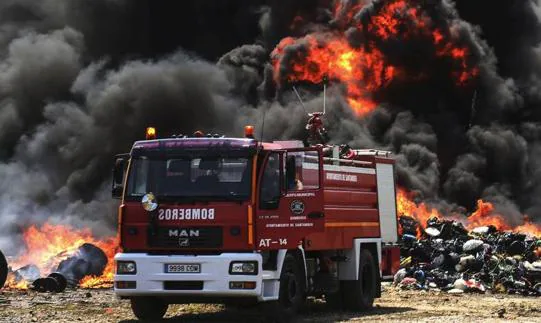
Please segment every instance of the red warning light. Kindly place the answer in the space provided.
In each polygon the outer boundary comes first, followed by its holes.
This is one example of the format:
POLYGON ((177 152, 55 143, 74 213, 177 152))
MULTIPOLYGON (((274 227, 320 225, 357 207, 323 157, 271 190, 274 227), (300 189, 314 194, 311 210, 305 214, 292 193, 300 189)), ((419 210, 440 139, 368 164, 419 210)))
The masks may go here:
POLYGON ((244 133, 246 138, 254 138, 254 127, 250 125, 246 125, 244 129, 244 133))
POLYGON ((195 131, 193 135, 195 136, 193 137, 203 137, 204 135, 204 133, 202 131, 198 130, 196 131, 195 131))

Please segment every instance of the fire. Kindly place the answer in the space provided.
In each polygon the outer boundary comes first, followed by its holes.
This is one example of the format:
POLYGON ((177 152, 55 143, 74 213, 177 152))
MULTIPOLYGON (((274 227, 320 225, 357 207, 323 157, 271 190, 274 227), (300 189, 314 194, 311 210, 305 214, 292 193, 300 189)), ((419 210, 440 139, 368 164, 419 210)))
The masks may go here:
MULTIPOLYGON (((442 217, 436 209, 430 208, 423 203, 418 204, 413 201, 410 193, 399 187, 398 192, 396 197, 397 211, 398 216, 408 216, 414 218, 420 224, 422 228, 426 227, 427 220, 434 217, 436 218, 440 218, 442 217)), ((418 229, 417 236, 420 237, 421 233, 418 229)))
MULTIPOLYGON (((534 236, 541 237, 541 226, 532 223, 528 216, 526 215, 523 220, 524 222, 523 224, 518 226, 514 228, 514 231, 517 232, 527 233, 534 236)), ((541 256, 541 248, 540 246, 537 250, 538 255, 541 256)))
MULTIPOLYGON (((343 38, 334 34, 324 34, 319 36, 307 35, 302 39, 284 38, 272 53, 275 70, 280 67, 280 59, 284 53, 285 48, 297 41, 302 41, 308 49, 305 57, 299 58, 299 62, 293 61, 289 69, 287 77, 288 81, 307 81, 313 83, 320 83, 325 76, 331 79, 339 80, 345 85, 347 101, 358 115, 363 115, 373 110, 377 105, 369 98, 372 92, 389 83, 393 79, 395 68, 384 63, 383 55, 376 47, 366 50, 362 48, 354 48, 343 38)), ((277 69, 275 76, 279 79, 281 70, 277 69)))
MULTIPOLYGON (((108 262, 105 271, 101 277, 86 277, 81 283, 83 287, 92 287, 91 284, 99 282, 111 282, 113 273, 113 258, 116 251, 117 242, 115 238, 108 238, 103 240, 99 240, 94 237, 89 229, 81 229, 79 230, 67 225, 55 225, 46 223, 39 228, 33 225, 24 231, 23 238, 26 252, 9 262, 12 269, 15 270, 27 265, 35 265, 39 270, 42 277, 54 271, 61 262, 76 253, 79 247, 85 243, 90 243, 103 250, 107 256, 108 262)), ((28 282, 24 281, 16 281, 14 274, 9 275, 7 286, 11 288, 24 289, 28 287, 28 282)))
POLYGON ((417 8, 411 7, 407 1, 401 0, 399 1, 391 1, 387 3, 373 19, 373 24, 369 25, 369 30, 375 32, 381 39, 386 40, 401 33, 408 36, 408 29, 409 25, 419 28, 424 28, 425 26, 424 18, 421 17, 417 8))
MULTIPOLYGON (((453 76, 457 79, 458 84, 462 85, 466 84, 469 80, 474 78, 478 75, 479 71, 477 67, 469 67, 468 60, 470 56, 469 50, 466 48, 460 48, 454 47, 448 43, 442 46, 438 46, 437 55, 441 57, 447 57, 451 58, 455 65, 458 65, 458 69, 453 72, 453 76)), ((437 37, 443 37, 440 32, 439 36, 434 36, 435 41, 437 37)), ((439 41, 435 44, 440 45, 439 41)), ((443 38, 439 38, 440 40, 443 38)))
MULTIPOLYGON (((522 225, 513 226, 505 219, 503 215, 496 213, 495 209, 493 204, 479 199, 477 202, 477 207, 475 211, 465 218, 459 219, 455 213, 446 217, 462 221, 466 229, 471 230, 477 227, 491 225, 500 231, 507 231, 527 234, 533 236, 541 237, 541 226, 533 223, 527 216, 524 216, 522 225)), ((413 201, 412 194, 399 187, 396 198, 397 210, 397 216, 408 216, 414 219, 419 223, 420 227, 424 229, 428 220, 433 217, 441 219, 446 218, 438 210, 428 207, 424 202, 418 203, 413 201)), ((422 235, 419 229, 416 236, 420 237, 422 235)))
POLYGON ((468 223, 467 228, 472 229, 479 226, 485 226, 492 225, 502 231, 510 231, 520 233, 524 233, 529 235, 541 237, 541 226, 532 223, 527 214, 523 218, 523 223, 517 226, 512 226, 504 217, 504 216, 495 212, 494 207, 490 202, 485 202, 481 200, 478 200, 477 210, 468 217, 468 223))
MULTIPOLYGON (((324 76, 343 85, 346 99, 353 111, 361 117, 374 110, 378 105, 372 96, 375 92, 390 85, 397 78, 414 81, 426 71, 406 71, 400 65, 408 62, 396 62, 396 57, 392 63, 385 50, 390 51, 388 44, 415 38, 416 41, 427 42, 432 45, 434 57, 443 60, 450 60, 453 69, 451 73, 458 85, 464 85, 478 75, 478 69, 472 63, 471 52, 464 46, 458 45, 459 33, 455 31, 438 29, 429 16, 430 9, 422 2, 411 0, 389 0, 363 13, 365 17, 370 10, 369 19, 361 19, 360 14, 368 1, 336 1, 331 11, 333 15, 333 24, 319 29, 302 37, 285 37, 276 47, 270 55, 274 69, 274 78, 277 83, 304 81, 317 84, 321 83, 324 76)), ((297 18, 294 23, 300 23, 297 18)))
POLYGON ((433 40, 435 44, 439 44, 443 39, 443 36, 439 30, 435 30, 432 32, 433 38, 433 40))
POLYGON ((28 281, 25 280, 17 281, 15 276, 12 273, 8 273, 7 281, 6 281, 5 285, 7 288, 14 289, 20 289, 24 290, 28 289, 28 281))
POLYGON ((510 226, 508 225, 503 217, 497 214, 493 214, 494 208, 492 204, 488 202, 484 202, 483 200, 477 200, 477 208, 468 218, 468 222, 466 228, 471 230, 476 227, 492 225, 499 230, 509 230, 510 226))
POLYGON ((113 280, 114 272, 114 263, 113 259, 117 251, 118 241, 114 238, 110 238, 105 241, 99 241, 94 244, 104 251, 107 257, 108 261, 103 273, 101 276, 87 276, 78 284, 84 288, 93 288, 106 287, 111 285, 113 280))

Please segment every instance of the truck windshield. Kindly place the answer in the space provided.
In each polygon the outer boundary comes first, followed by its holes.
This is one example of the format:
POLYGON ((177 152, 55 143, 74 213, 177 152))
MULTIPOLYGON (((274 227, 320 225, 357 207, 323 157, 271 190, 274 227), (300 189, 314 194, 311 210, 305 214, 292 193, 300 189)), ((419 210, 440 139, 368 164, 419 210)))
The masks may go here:
POLYGON ((139 198, 150 192, 154 193, 158 198, 169 198, 206 199, 247 200, 250 196, 251 172, 251 163, 249 158, 243 157, 232 157, 208 156, 200 158, 186 157, 176 157, 172 159, 157 159, 144 157, 133 158, 128 179, 126 198, 139 198))

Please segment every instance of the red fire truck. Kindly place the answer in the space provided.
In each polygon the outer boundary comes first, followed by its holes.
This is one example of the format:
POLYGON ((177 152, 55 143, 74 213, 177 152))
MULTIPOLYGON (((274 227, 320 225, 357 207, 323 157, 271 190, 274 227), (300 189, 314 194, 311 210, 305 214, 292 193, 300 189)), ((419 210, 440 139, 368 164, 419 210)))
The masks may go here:
POLYGON ((121 252, 115 256, 116 267, 114 289, 117 296, 130 300, 134 314, 141 319, 158 319, 165 314, 170 303, 266 303, 278 317, 287 317, 295 314, 308 296, 322 297, 333 307, 342 307, 352 310, 365 310, 372 307, 374 299, 380 296, 380 280, 398 270, 399 256, 395 192, 394 161, 388 152, 372 150, 357 150, 331 145, 308 145, 300 141, 262 142, 253 138, 254 127, 246 126, 244 138, 230 138, 198 132, 190 136, 156 137, 156 128, 147 128, 147 139, 135 142, 129 154, 117 156, 114 173, 113 196, 122 200, 119 207, 119 229, 121 252))

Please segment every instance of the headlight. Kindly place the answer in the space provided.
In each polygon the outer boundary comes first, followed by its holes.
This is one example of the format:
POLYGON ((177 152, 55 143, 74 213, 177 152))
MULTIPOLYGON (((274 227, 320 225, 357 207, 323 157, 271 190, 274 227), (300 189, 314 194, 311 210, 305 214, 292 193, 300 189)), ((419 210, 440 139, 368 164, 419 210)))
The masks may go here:
POLYGON ((237 275, 241 274, 256 275, 258 274, 258 265, 257 261, 245 261, 247 262, 239 261, 234 261, 236 262, 231 262, 230 266, 229 273, 233 275, 237 274, 237 275))
POLYGON ((136 266, 135 262, 131 261, 117 261, 117 269, 116 273, 120 275, 127 274, 136 274, 137 272, 136 266))

